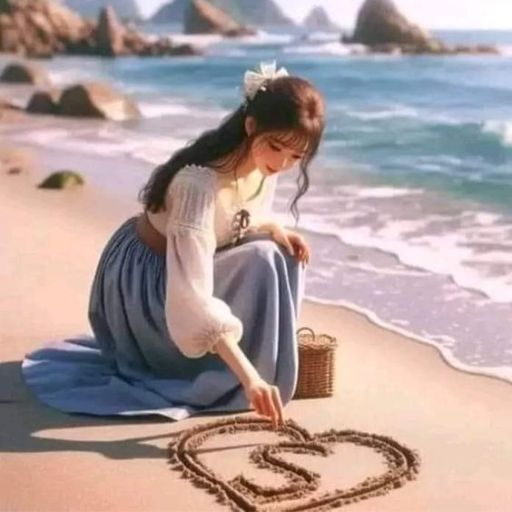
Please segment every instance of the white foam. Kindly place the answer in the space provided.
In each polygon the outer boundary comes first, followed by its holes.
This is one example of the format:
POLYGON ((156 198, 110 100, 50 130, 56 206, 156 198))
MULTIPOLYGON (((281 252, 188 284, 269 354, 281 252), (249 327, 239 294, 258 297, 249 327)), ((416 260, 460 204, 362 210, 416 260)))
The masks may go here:
POLYGON ((130 156, 149 163, 157 165, 167 160, 172 153, 186 144, 186 140, 163 136, 159 137, 152 135, 135 135, 119 127, 100 127, 95 133, 88 130, 78 130, 74 132, 58 128, 32 131, 10 136, 11 140, 17 140, 51 148, 59 147, 61 149, 90 155, 111 156, 130 156))
POLYGON ((344 266, 350 268, 364 271, 374 273, 380 275, 385 275, 406 276, 408 277, 413 276, 418 277, 422 277, 426 275, 424 272, 415 271, 411 269, 403 270, 380 267, 377 267, 369 263, 363 262, 360 263, 356 262, 344 262, 344 266))
POLYGON ((205 48, 213 44, 223 41, 223 37, 221 35, 213 34, 201 34, 197 35, 193 34, 182 34, 174 33, 170 35, 170 37, 173 43, 180 44, 190 44, 199 48, 205 48))
POLYGON ((168 102, 153 103, 147 102, 139 102, 139 107, 143 116, 146 118, 156 118, 174 115, 187 115, 192 113, 192 110, 184 105, 170 103, 168 102))
POLYGON ((252 36, 246 36, 237 40, 240 44, 256 45, 277 44, 286 44, 292 42, 294 38, 294 36, 290 34, 277 34, 269 33, 264 30, 258 30, 256 35, 252 36))
POLYGON ((94 80, 98 80, 99 78, 98 74, 101 73, 100 69, 87 66, 81 66, 77 63, 76 65, 63 69, 55 70, 49 69, 48 73, 52 82, 53 83, 60 86, 85 81, 94 80))
POLYGON ((298 38, 298 42, 305 39, 305 40, 313 42, 340 42, 340 36, 338 32, 330 32, 316 31, 304 35, 298 38))
POLYGON ((397 105, 389 108, 377 110, 358 111, 347 109, 346 114, 350 116, 364 121, 379 120, 384 120, 394 118, 416 118, 420 117, 419 113, 416 109, 403 105, 397 105))
MULTIPOLYGON (((506 251, 506 234, 511 224, 491 224, 493 218, 497 223, 501 217, 483 211, 477 215, 473 212, 467 212, 459 217, 464 220, 464 225, 453 232, 453 227, 442 228, 438 225, 434 234, 423 234, 430 223, 444 220, 447 224, 454 219, 437 215, 423 216, 418 219, 408 220, 402 219, 394 220, 386 216, 384 226, 374 227, 369 223, 354 226, 339 214, 331 217, 305 213, 300 216, 304 219, 305 230, 315 233, 336 236, 344 243, 357 247, 376 249, 396 256, 400 262, 408 267, 448 276, 461 287, 484 294, 495 302, 504 303, 512 303, 512 272, 501 271, 500 275, 494 275, 489 271, 498 264, 512 270, 512 251, 506 251), (478 243, 492 243, 497 244, 496 239, 500 241, 501 249, 478 251, 478 243), (484 225, 474 221, 484 221, 484 225), (471 224, 468 219, 474 219, 471 224)), ((354 208, 361 214, 361 209, 354 205, 346 208, 354 208)), ((385 269, 377 269, 380 273, 385 273, 385 269)))
POLYGON ((419 195, 424 193, 424 191, 420 189, 397 188, 391 187, 374 187, 370 188, 359 188, 355 192, 357 197, 364 198, 391 198, 407 196, 412 195, 419 195))
POLYGON ((504 56, 505 57, 512 57, 512 45, 502 45, 498 47, 498 48, 500 55, 504 56))
POLYGON ((302 45, 290 47, 284 49, 284 53, 299 54, 320 54, 339 55, 344 56, 352 54, 354 50, 348 46, 342 44, 338 42, 332 42, 319 45, 302 45))
POLYGON ((483 124, 482 129, 484 133, 490 133, 498 135, 503 144, 508 145, 512 145, 512 121, 498 120, 489 120, 483 124))
POLYGON ((444 360, 449 366, 467 373, 482 375, 512 383, 512 367, 503 365, 499 366, 479 366, 466 364, 457 359, 452 350, 454 339, 443 334, 433 334, 425 333, 421 336, 405 329, 401 325, 395 325, 378 317, 375 313, 367 309, 360 307, 353 303, 341 300, 327 300, 314 296, 310 294, 306 294, 305 298, 310 301, 323 305, 336 306, 341 306, 361 314, 365 316, 369 321, 376 325, 415 341, 429 345, 437 349, 444 360))

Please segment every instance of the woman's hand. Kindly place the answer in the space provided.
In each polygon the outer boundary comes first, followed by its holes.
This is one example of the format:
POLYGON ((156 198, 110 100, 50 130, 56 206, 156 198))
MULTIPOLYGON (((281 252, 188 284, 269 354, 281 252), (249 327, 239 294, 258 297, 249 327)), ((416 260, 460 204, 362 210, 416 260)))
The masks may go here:
POLYGON ((283 426, 284 422, 283 417, 283 406, 281 400, 279 387, 271 385, 264 381, 261 377, 257 377, 250 380, 244 388, 247 399, 250 405, 255 409, 258 414, 269 417, 271 420, 275 429, 279 426, 283 426))
POLYGON ((279 225, 274 223, 270 224, 266 224, 265 226, 272 236, 275 241, 285 247, 291 255, 296 257, 301 263, 309 264, 311 252, 309 247, 304 237, 296 232, 286 229, 279 225))

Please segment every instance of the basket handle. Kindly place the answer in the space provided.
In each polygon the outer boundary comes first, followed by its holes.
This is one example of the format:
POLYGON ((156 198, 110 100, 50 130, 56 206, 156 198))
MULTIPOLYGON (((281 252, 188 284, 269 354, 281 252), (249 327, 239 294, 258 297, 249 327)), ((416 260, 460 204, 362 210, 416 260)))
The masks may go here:
POLYGON ((297 337, 301 331, 309 331, 312 335, 314 340, 316 339, 316 335, 312 328, 307 327, 303 327, 299 329, 298 328, 296 335, 297 333, 297 337))

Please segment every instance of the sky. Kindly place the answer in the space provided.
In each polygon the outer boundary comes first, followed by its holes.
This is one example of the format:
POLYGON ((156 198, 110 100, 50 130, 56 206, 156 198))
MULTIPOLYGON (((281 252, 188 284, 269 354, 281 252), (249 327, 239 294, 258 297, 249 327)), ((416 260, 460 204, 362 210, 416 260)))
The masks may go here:
MULTIPOLYGON (((468 28, 493 29, 512 29, 512 0, 395 0, 395 4, 410 20, 425 27, 434 29, 445 28, 459 29, 468 28)), ((312 7, 319 5, 324 7, 332 19, 344 28, 350 28, 354 25, 357 13, 364 0, 275 0, 287 15, 298 21, 302 20, 312 7)), ((137 0, 144 16, 152 15, 160 6, 169 0, 137 0)))

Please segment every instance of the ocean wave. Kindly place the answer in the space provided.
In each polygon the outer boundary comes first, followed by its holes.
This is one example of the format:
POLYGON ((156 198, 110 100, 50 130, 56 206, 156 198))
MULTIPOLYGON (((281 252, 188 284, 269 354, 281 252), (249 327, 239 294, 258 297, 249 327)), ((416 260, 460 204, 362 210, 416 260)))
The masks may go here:
POLYGON ((348 185, 344 186, 337 186, 335 190, 337 194, 340 192, 349 194, 359 198, 393 198, 406 196, 423 194, 425 192, 421 189, 402 188, 390 187, 364 187, 352 185, 348 185))
POLYGON ((499 215, 489 212, 465 212, 458 217, 434 214, 422 216, 416 219, 395 219, 388 214, 382 214, 382 220, 375 225, 369 221, 361 223, 361 219, 368 219, 369 209, 357 204, 357 198, 372 197, 393 197, 388 194, 356 193, 352 194, 355 200, 350 202, 352 211, 331 216, 324 214, 302 213, 304 230, 314 234, 335 236, 342 242, 355 247, 374 249, 394 256, 407 267, 450 277, 452 281, 462 288, 476 291, 484 295, 496 303, 512 303, 512 244, 505 243, 512 228, 512 223, 505 220, 499 215))
POLYGON ((141 111, 142 115, 146 118, 157 118, 172 115, 189 115, 193 113, 192 109, 182 104, 178 104, 166 102, 157 102, 153 103, 149 102, 139 102, 138 105, 141 111))
POLYGON ((191 44, 196 47, 201 48, 205 48, 209 46, 223 41, 223 36, 216 34, 190 34, 174 33, 170 35, 173 43, 179 44, 191 44))
POLYGON ((503 144, 508 146, 512 146, 512 121, 489 120, 483 123, 482 128, 483 133, 489 133, 497 135, 503 144))
POLYGON ((403 105, 396 105, 388 108, 371 110, 357 110, 345 109, 346 115, 363 121, 382 120, 396 118, 420 118, 420 113, 414 108, 403 105))
POLYGON ((416 341, 430 346, 436 349, 447 364, 454 368, 470 374, 482 375, 493 378, 512 383, 512 367, 506 365, 488 366, 473 364, 469 364, 462 361, 456 356, 455 351, 458 342, 450 336, 425 332, 419 334, 406 329, 408 322, 400 319, 396 320, 387 320, 380 317, 370 310, 344 300, 327 300, 316 296, 310 293, 305 293, 305 299, 317 304, 328 306, 340 306, 363 315, 373 324, 416 341))
POLYGON ((498 47, 498 49, 501 55, 507 57, 512 57, 512 45, 502 45, 498 47))
POLYGON ((51 82, 58 86, 62 86, 72 84, 79 82, 104 80, 108 81, 108 77, 98 76, 101 74, 101 70, 96 67, 92 67, 85 66, 78 61, 75 66, 69 63, 65 69, 48 69, 48 72, 51 82))
POLYGON ((313 42, 340 42, 340 37, 339 33, 335 32, 329 32, 318 31, 312 32, 305 35, 298 39, 301 39, 313 42))
POLYGON ((51 148, 57 147, 61 149, 89 155, 94 155, 111 157, 120 156, 128 156, 155 165, 159 164, 168 159, 170 154, 186 144, 186 140, 174 137, 134 134, 120 127, 104 127, 100 127, 71 130, 62 128, 55 128, 27 130, 19 134, 11 134, 10 141, 29 142, 34 145, 51 148))
POLYGON ((261 45, 286 44, 291 42, 294 40, 294 36, 290 34, 272 34, 260 29, 257 31, 256 35, 249 36, 245 36, 237 39, 237 44, 242 45, 261 45))
POLYGON ((341 56, 354 55, 366 52, 364 46, 352 44, 353 45, 346 45, 339 42, 329 42, 322 44, 306 44, 300 45, 300 39, 297 46, 288 47, 283 50, 284 53, 295 54, 310 54, 312 55, 317 54, 336 55, 341 56))

